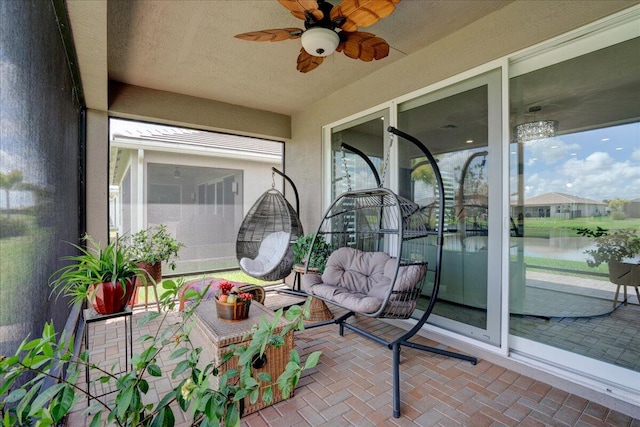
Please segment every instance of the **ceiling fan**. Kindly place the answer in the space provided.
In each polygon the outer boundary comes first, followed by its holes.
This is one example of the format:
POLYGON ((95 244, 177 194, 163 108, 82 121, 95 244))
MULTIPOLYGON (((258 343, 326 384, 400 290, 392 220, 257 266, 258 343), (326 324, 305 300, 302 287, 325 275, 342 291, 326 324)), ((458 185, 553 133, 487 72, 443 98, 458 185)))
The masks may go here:
POLYGON ((234 37, 249 41, 269 41, 274 42, 301 38, 302 46, 297 61, 297 70, 306 73, 318 67, 326 57, 335 51, 342 52, 348 57, 365 61, 380 60, 389 54, 389 46, 387 42, 371 33, 357 31, 358 27, 368 27, 391 14, 400 0, 343 0, 337 7, 324 0, 278 0, 280 4, 286 8, 297 18, 304 20, 305 29, 295 28, 286 28, 256 31, 239 34, 234 37))

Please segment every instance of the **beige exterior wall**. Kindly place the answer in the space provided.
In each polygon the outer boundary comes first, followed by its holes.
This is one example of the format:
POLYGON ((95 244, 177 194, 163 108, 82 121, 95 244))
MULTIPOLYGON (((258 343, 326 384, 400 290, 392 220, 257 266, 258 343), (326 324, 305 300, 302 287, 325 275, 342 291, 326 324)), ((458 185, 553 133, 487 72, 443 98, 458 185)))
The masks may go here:
MULTIPOLYGON (((244 170, 243 179, 244 183, 242 204, 243 210, 243 218, 248 212, 248 211, 263 193, 271 188, 272 180, 272 167, 280 168, 279 164, 273 162, 263 161, 245 161, 238 159, 209 157, 185 154, 169 153, 150 150, 145 152, 145 168, 148 163, 174 163, 187 166, 198 166, 236 170, 244 170)), ((275 188, 282 192, 281 179, 276 179, 276 183, 275 188)), ((192 191, 197 191, 197 188, 193 188, 192 191)))
POLYGON ((291 118, 286 115, 229 104, 200 98, 117 83, 112 83, 110 87, 109 102, 109 111, 118 117, 142 120, 208 130, 236 133, 242 135, 268 138, 281 140, 291 138, 291 118))
POLYGON ((93 110, 87 110, 86 160, 86 219, 87 233, 97 241, 104 243, 108 242, 109 227, 108 222, 109 203, 108 168, 108 116, 106 112, 93 110))
MULTIPOLYGON (((109 114, 115 117, 160 123, 279 140, 288 140, 291 134, 291 118, 285 115, 187 96, 128 85, 116 84, 111 87, 109 113, 103 111, 89 110, 87 121, 87 232, 96 238, 106 242, 108 231, 108 122, 109 114)), ((265 182, 260 188, 260 194, 268 188, 265 182)), ((252 203, 245 203, 249 208, 252 203)))
POLYGON ((471 69, 534 45, 590 23, 633 5, 638 2, 616 1, 516 1, 459 31, 415 53, 389 65, 351 85, 328 96, 308 109, 293 116, 292 121, 291 142, 286 145, 285 169, 300 191, 301 217, 305 230, 315 230, 322 217, 324 210, 321 201, 322 188, 321 153, 321 130, 322 126, 355 114, 416 90, 424 88, 471 69))

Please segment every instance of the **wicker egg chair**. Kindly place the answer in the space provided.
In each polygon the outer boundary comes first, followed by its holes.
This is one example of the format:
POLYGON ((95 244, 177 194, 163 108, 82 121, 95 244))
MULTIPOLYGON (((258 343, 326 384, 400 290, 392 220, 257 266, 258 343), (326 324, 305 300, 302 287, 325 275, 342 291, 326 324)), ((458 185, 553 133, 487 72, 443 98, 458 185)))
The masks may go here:
POLYGON ((240 226, 236 243, 236 256, 241 270, 252 277, 267 281, 273 281, 283 279, 291 273, 294 262, 292 246, 296 239, 304 234, 303 228, 296 211, 285 198, 283 194, 275 188, 271 188, 258 199, 251 208, 240 226))

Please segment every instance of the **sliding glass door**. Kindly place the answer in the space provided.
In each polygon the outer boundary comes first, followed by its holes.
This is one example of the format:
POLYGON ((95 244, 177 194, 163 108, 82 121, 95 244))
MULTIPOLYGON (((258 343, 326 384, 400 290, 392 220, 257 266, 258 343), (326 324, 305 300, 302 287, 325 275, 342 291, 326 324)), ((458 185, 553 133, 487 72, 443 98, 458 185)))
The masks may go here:
MULTIPOLYGON (((501 262, 500 247, 501 231, 500 220, 501 158, 500 154, 501 140, 501 75, 498 69, 468 80, 402 103, 398 105, 398 128, 420 139, 436 158, 444 181, 445 222, 441 285, 435 310, 430 322, 449 330, 455 331, 495 345, 500 343, 501 262)), ((401 140, 398 144, 398 193, 419 204, 426 213, 433 216, 438 214, 434 208, 438 196, 431 169, 425 162, 424 156, 415 146, 401 140)), ((425 305, 432 290, 430 286, 423 291, 425 305)))
MULTIPOLYGON (((545 64, 538 56, 512 62, 509 82, 512 137, 510 175, 512 215, 517 219, 519 233, 510 239, 516 249, 511 259, 526 275, 526 286, 520 299, 510 305, 510 341, 513 352, 552 359, 556 363, 592 375, 606 372, 606 380, 638 390, 640 366, 638 355, 640 336, 637 332, 638 300, 635 290, 640 280, 638 259, 624 259, 631 270, 614 274, 607 262, 596 263, 592 255, 605 240, 582 235, 580 229, 603 230, 610 235, 608 242, 621 241, 640 226, 640 60, 640 38, 636 37, 596 50, 591 47, 598 44, 597 34, 581 53, 577 46, 556 49, 553 62, 545 64), (548 132, 543 128, 548 122, 553 129, 548 132), (618 283, 627 283, 627 293, 618 283), (629 279, 618 282, 618 275, 629 279), (525 127, 533 132, 520 132, 525 127)), ((603 34, 599 37, 610 43, 611 38, 603 34)))

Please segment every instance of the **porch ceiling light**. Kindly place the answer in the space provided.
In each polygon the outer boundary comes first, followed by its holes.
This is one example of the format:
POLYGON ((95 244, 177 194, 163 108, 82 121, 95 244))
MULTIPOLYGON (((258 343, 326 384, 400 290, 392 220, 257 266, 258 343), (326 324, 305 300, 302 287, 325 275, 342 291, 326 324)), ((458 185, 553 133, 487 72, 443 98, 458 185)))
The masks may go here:
POLYGON ((303 47, 307 53, 313 56, 324 57, 333 53, 337 47, 340 41, 339 35, 334 31, 330 29, 321 27, 313 27, 315 28, 310 28, 303 33, 301 37, 301 42, 303 47))
MULTIPOLYGON (((514 127, 514 133, 516 141, 520 143, 525 143, 531 141, 553 137, 557 133, 559 122, 555 120, 535 120, 534 121, 526 122, 519 124, 514 127)), ((535 114, 542 109, 540 106, 533 106, 529 108, 529 112, 534 113, 534 119, 535 119, 535 114)))

